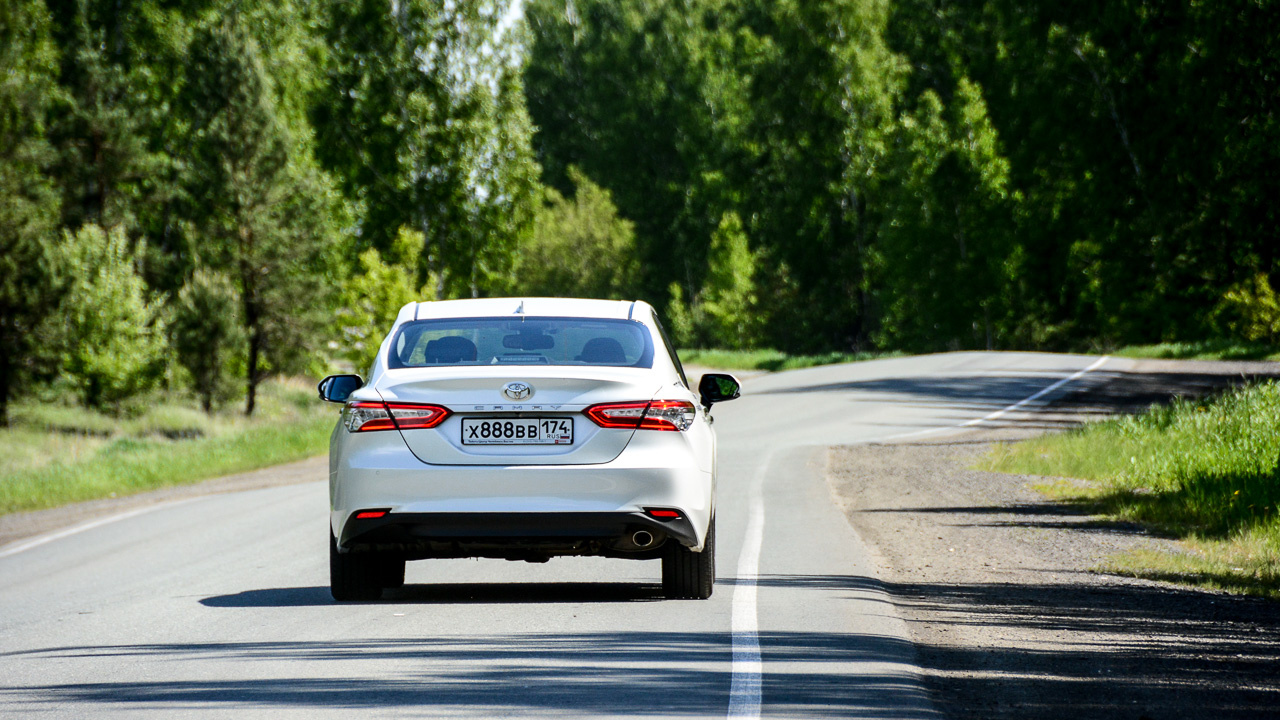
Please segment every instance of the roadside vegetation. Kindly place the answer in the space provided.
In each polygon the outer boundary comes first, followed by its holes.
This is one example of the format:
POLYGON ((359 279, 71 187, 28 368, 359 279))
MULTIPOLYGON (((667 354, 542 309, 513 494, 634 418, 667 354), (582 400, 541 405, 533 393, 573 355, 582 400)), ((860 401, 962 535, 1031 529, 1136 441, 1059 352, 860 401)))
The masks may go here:
POLYGON ((686 349, 678 351, 682 363, 727 370, 756 370, 774 372, 841 363, 857 362, 901 355, 903 353, 851 353, 837 352, 811 355, 793 354, 771 349, 750 350, 694 349, 686 349))
POLYGON ((197 409, 196 404, 159 403, 120 418, 80 407, 22 403, 11 408, 11 427, 0 431, 0 514, 47 508, 73 502, 134 493, 188 483, 310 457, 323 453, 334 419, 333 407, 319 403, 309 382, 276 380, 262 385, 257 413, 250 419, 235 411, 207 414, 197 409))
POLYGON ((1137 345, 1125 347, 1112 353, 1117 356, 1144 359, 1228 360, 1257 360, 1280 361, 1280 348, 1270 343, 1244 343, 1228 340, 1211 340, 1198 342, 1174 342, 1146 345, 1137 345))
POLYGON ((1145 552, 1114 557, 1101 570, 1280 598, 1280 385, 1270 381, 1204 400, 1180 400, 1136 416, 1127 416, 1089 425, 1071 432, 998 447, 987 458, 986 469, 1065 478, 1039 488, 1049 495, 1122 521, 1130 521, 1184 541, 1185 553, 1167 555, 1145 552))

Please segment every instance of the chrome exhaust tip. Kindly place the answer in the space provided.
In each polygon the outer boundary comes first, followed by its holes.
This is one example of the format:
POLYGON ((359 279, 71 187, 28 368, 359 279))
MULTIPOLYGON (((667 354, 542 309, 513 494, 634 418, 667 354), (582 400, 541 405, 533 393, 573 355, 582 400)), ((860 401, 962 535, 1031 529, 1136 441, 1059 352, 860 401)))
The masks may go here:
POLYGON ((654 536, 650 532, 643 530, 635 532, 632 536, 631 541, 638 547, 644 548, 650 546, 654 541, 654 536))

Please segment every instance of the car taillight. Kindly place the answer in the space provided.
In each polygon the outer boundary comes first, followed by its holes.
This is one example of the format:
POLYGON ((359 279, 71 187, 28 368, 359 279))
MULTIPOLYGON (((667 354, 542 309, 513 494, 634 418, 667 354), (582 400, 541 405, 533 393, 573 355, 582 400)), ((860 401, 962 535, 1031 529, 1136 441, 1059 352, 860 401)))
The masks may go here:
POLYGON ((643 429, 669 431, 685 431, 691 426, 696 416, 696 408, 692 403, 685 401, 652 401, 602 404, 593 406, 584 411, 587 416, 598 425, 606 428, 643 429))
POLYGON ((450 410, 441 406, 412 403, 391 403, 362 401, 348 402, 343 411, 343 423, 350 432, 362 432, 386 430, 430 429, 439 425, 451 414, 450 410))
POLYGON ((386 403, 398 428, 402 430, 417 429, 429 429, 438 426, 451 414, 450 410, 441 406, 409 403, 386 403))

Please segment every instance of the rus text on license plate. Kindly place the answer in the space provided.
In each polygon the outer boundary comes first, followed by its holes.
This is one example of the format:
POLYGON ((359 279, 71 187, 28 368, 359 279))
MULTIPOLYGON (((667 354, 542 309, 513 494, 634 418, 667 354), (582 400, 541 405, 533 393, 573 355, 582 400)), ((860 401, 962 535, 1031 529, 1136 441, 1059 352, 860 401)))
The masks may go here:
POLYGON ((565 445, 573 443, 573 421, 567 418, 546 418, 531 417, 525 418, 474 419, 470 418, 462 419, 462 444, 479 445, 565 445))

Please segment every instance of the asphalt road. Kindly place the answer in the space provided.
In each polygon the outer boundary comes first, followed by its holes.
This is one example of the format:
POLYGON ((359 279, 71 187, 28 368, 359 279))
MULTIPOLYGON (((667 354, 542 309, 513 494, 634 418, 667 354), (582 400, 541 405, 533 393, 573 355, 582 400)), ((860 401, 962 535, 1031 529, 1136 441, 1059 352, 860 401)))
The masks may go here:
POLYGON ((986 418, 988 424, 1036 421, 1042 404, 1065 392, 1086 390, 1126 360, 1063 355, 958 353, 811 369, 753 378, 742 399, 715 408, 720 445, 717 523, 719 583, 708 601, 667 601, 660 596, 659 563, 561 557, 541 566, 492 560, 410 562, 406 586, 379 603, 336 605, 327 594, 326 485, 318 482, 188 499, 149 509, 24 549, 0 548, 0 717, 479 717, 810 717, 937 718, 921 683, 903 623, 887 600, 865 548, 832 501, 821 464, 825 446, 944 434, 986 418), (866 579, 852 588, 848 576, 866 579))

